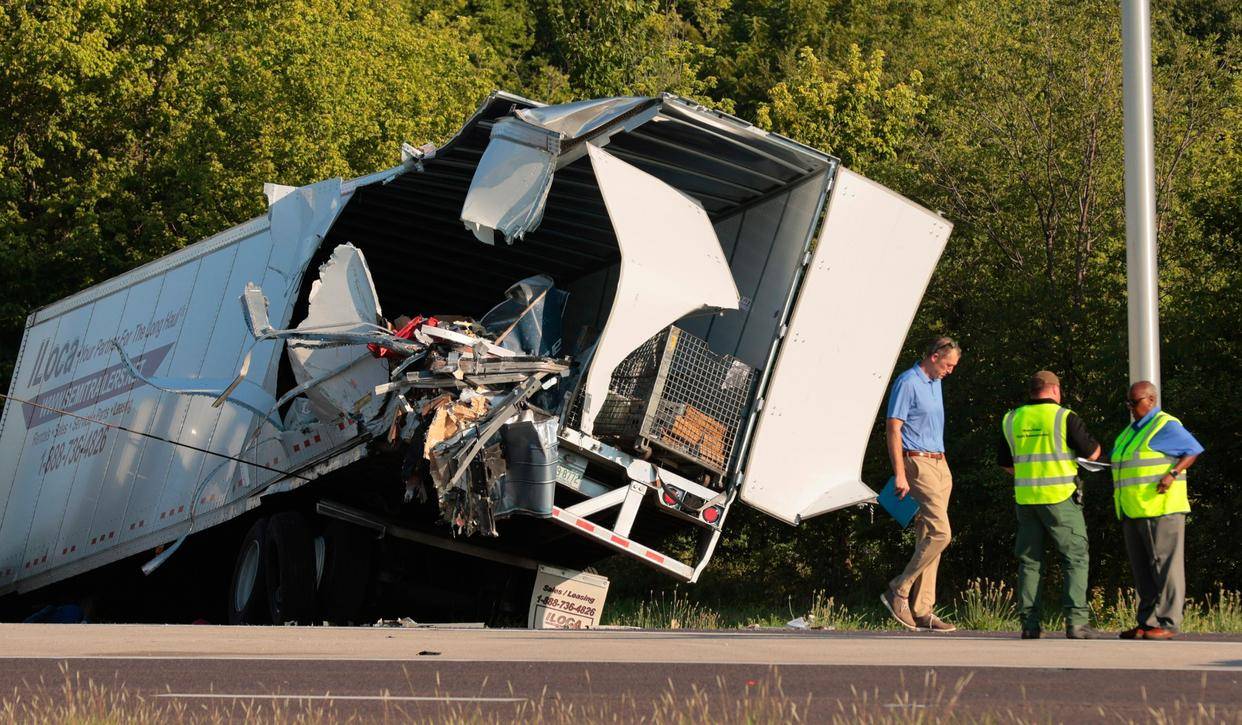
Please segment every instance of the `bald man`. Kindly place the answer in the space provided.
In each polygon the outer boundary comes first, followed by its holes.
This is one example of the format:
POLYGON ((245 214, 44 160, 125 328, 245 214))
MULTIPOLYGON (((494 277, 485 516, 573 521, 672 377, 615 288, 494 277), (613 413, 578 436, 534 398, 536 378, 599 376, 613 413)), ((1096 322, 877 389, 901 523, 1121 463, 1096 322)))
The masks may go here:
POLYGON ((1160 409, 1156 386, 1148 381, 1140 381, 1130 387, 1126 401, 1133 421, 1117 436, 1111 456, 1116 515, 1120 520, 1139 599, 1136 626, 1121 633, 1120 638, 1164 640, 1173 638, 1181 625, 1185 598, 1184 561, 1184 536, 1185 514, 1190 510, 1185 472, 1205 449, 1176 418, 1160 409))

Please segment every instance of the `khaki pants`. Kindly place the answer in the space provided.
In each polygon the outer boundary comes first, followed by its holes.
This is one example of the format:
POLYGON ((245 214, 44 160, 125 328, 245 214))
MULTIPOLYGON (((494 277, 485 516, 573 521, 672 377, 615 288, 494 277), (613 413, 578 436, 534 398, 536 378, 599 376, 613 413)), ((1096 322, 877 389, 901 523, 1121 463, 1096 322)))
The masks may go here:
POLYGON ((952 475, 945 460, 920 457, 905 457, 904 461, 906 477, 910 485, 910 495, 914 496, 920 507, 915 525, 916 543, 914 554, 903 572, 890 582, 890 587, 898 596, 908 597, 912 614, 919 619, 933 613, 937 572, 941 555, 952 539, 947 509, 952 488, 952 475))

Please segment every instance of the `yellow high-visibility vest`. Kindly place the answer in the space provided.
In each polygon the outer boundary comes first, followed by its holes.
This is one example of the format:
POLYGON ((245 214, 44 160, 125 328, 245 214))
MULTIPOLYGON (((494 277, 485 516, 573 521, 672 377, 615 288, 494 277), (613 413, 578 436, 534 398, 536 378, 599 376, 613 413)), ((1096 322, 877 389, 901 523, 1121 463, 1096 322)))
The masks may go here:
POLYGON ((1066 500, 1075 492, 1077 471, 1076 456, 1069 446, 1066 422, 1071 411, 1054 403, 1032 403, 1010 411, 1004 418, 1002 425, 1004 435, 1013 457, 1015 497, 1018 504, 1055 504, 1066 500))
POLYGON ((1157 492, 1158 482, 1180 460, 1150 448, 1150 441, 1166 424, 1180 420, 1160 410, 1137 432, 1129 425, 1117 436, 1111 456, 1115 509, 1118 518, 1147 518, 1190 511, 1186 473, 1175 479, 1164 495, 1157 492))

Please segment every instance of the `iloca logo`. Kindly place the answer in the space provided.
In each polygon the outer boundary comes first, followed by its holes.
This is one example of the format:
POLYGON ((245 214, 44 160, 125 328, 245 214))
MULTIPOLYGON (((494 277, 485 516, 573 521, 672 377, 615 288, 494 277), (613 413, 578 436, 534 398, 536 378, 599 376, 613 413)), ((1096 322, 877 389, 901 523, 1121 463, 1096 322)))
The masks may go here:
POLYGON ((81 338, 76 338, 56 345, 51 339, 44 340, 38 351, 32 371, 27 383, 31 387, 35 386, 66 374, 73 370, 82 347, 81 338))

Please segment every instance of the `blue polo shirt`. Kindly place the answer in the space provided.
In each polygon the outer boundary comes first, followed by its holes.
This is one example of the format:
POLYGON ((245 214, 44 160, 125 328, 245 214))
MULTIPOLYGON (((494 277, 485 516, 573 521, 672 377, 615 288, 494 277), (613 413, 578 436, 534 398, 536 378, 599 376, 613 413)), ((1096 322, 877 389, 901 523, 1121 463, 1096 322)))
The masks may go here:
MULTIPOLYGON (((1180 422, 1170 421, 1163 426, 1152 438, 1149 444, 1150 448, 1171 457, 1179 458, 1202 453, 1206 449, 1185 428, 1180 422)), ((1131 427, 1135 432, 1143 428, 1161 409, 1156 407, 1140 419, 1131 423, 1131 427)))
POLYGON ((913 367, 899 375, 892 385, 885 417, 903 420, 901 432, 903 450, 944 453, 943 435, 945 423, 941 381, 930 379, 917 362, 913 367))

